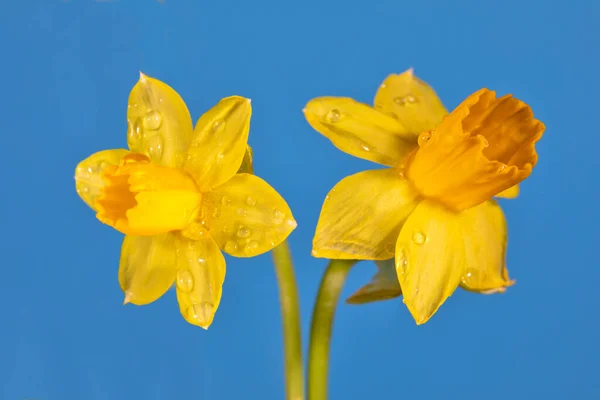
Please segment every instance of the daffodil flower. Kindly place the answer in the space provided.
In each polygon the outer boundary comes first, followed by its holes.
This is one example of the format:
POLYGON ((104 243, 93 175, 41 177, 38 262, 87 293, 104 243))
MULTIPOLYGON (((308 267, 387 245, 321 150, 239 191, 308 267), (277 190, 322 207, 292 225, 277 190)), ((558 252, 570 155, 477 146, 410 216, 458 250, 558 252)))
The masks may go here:
POLYGON ((129 149, 105 150, 92 155, 77 166, 75 176, 77 193, 96 213, 98 220, 125 234, 120 256, 119 283, 125 294, 125 303, 144 305, 157 300, 175 283, 180 312, 188 322, 206 329, 211 324, 220 302, 225 274, 225 261, 222 251, 236 257, 250 257, 267 252, 282 242, 296 226, 291 210, 282 198, 267 182, 252 174, 252 155, 247 144, 251 113, 250 100, 239 96, 225 98, 198 119, 194 129, 189 111, 178 93, 162 82, 142 74, 130 93, 127 114, 128 127, 127 138, 129 149))
POLYGON ((509 278, 505 263, 507 232, 504 214, 492 197, 516 197, 519 183, 529 175, 538 160, 534 145, 542 136, 544 125, 534 118, 530 107, 509 95, 497 98, 494 91, 483 89, 471 95, 449 115, 431 87, 414 76, 413 70, 401 74, 388 76, 377 92, 373 108, 348 98, 324 97, 311 100, 303 111, 310 125, 332 141, 335 146, 351 155, 391 167, 361 172, 343 179, 330 191, 323 205, 313 242, 313 256, 334 259, 387 260, 393 257, 398 285, 391 284, 389 265, 381 264, 372 282, 350 298, 349 302, 358 303, 394 297, 403 294, 405 303, 418 325, 425 323, 458 287, 481 293, 501 292, 514 283, 509 278))

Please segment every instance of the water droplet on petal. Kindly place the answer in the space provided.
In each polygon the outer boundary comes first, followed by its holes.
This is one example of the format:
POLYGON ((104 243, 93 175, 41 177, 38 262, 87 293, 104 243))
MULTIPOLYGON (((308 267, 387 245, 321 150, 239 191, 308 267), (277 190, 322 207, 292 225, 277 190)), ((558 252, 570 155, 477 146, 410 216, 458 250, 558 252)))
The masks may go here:
POLYGON ((340 117, 340 111, 337 109, 332 109, 327 113, 326 117, 327 121, 331 123, 335 123, 339 121, 340 117))
POLYGON ((408 95, 406 96, 399 96, 394 98, 394 102, 399 105, 404 106, 410 105, 416 103, 417 99, 413 96, 412 95, 408 95))
POLYGON ((425 243, 426 239, 426 235, 421 232, 417 231, 413 234, 413 240, 416 244, 421 245, 425 243))
POLYGON ((225 122, 222 120, 218 120, 214 122, 212 129, 214 133, 216 133, 221 130, 223 130, 225 126, 225 122))
POLYGON ((160 135, 156 135, 149 138, 147 142, 147 151, 150 158, 154 161, 160 161, 162 157, 164 144, 163 139, 160 135))
POLYGON ((193 148, 198 148, 199 146, 199 142, 194 140, 194 141, 191 142, 190 146, 193 148))
POLYGON ((418 138, 418 145, 421 147, 425 145, 430 139, 431 137, 431 132, 429 131, 425 131, 420 134, 418 138))
POLYGON ((217 155, 216 160, 219 164, 220 163, 224 160, 225 156, 224 152, 220 151, 217 155))
POLYGON ((363 150, 369 152, 370 150, 370 148, 364 143, 362 143, 361 146, 363 150))
POLYGON ((273 223, 277 225, 282 224, 285 218, 285 213, 282 212, 276 209, 273 212, 273 223))
POLYGON ((224 195, 221 200, 221 203, 225 206, 227 206, 231 204, 231 198, 229 196, 225 195, 224 195))
POLYGON ((214 305, 209 302, 200 302, 202 303, 195 304, 188 308, 187 312, 188 316, 188 320, 189 319, 197 320, 200 324, 206 322, 210 319, 214 312, 214 305))
POLYGON ((259 243, 256 241, 250 241, 246 246, 246 252, 249 253, 254 253, 258 248, 259 247, 259 243))
POLYGON ((406 271, 407 265, 408 263, 404 249, 400 249, 396 255, 396 266, 397 272, 399 272, 403 275, 406 271))
POLYGON ((248 228, 242 225, 240 225, 239 229, 238 227, 237 235, 241 238, 246 238, 250 236, 251 234, 251 230, 248 228))
POLYGON ((254 197, 250 196, 249 195, 246 199, 246 204, 251 207, 256 205, 256 199, 254 197))
POLYGON ((177 271, 177 277, 176 284, 178 289, 184 292, 192 292, 194 285, 194 280, 191 272, 188 268, 184 268, 177 271))
POLYGON ((215 207, 212 212, 212 216, 215 218, 217 218, 221 216, 221 211, 219 207, 215 207))
POLYGON ((463 277, 462 280, 467 286, 471 286, 475 287, 479 286, 480 283, 484 281, 486 276, 484 271, 479 270, 474 268, 467 268, 463 277))
POLYGON ((236 211, 237 215, 243 217, 247 216, 247 212, 245 208, 238 208, 236 211))
POLYGON ((143 120, 143 125, 146 130, 150 130, 152 131, 157 130, 161 127, 162 123, 162 116, 160 112, 158 111, 149 111, 151 112, 147 113, 143 120))
POLYGON ((141 140, 144 133, 142 125, 139 119, 135 119, 134 121, 128 121, 128 142, 130 146, 135 145, 141 140))
POLYGON ((229 253, 236 252, 238 248, 238 247, 236 243, 232 241, 228 241, 225 246, 224 250, 229 253))

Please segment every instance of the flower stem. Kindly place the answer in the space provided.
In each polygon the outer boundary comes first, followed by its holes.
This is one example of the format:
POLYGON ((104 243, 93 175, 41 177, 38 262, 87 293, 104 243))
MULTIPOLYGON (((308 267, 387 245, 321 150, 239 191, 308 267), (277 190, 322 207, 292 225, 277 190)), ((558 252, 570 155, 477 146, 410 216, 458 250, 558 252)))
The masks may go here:
POLYGON ((278 283, 283 325, 285 356, 286 388, 286 400, 304 400, 304 382, 301 337, 301 330, 298 294, 291 255, 287 241, 285 241, 272 250, 273 257, 278 283))
POLYGON ((330 260, 322 280, 313 313, 309 344, 308 367, 308 400, 326 400, 328 393, 327 387, 329 358, 329 348, 334 317, 338 300, 347 275, 351 268, 357 261, 353 260, 330 260))

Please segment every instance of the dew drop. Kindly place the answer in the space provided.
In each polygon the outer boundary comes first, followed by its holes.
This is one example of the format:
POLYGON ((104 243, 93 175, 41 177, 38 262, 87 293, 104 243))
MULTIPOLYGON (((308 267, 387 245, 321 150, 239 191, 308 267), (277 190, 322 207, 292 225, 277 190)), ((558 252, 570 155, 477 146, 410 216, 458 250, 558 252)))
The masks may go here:
POLYGON ((285 218, 285 213, 284 213, 279 210, 275 209, 273 212, 273 220, 274 224, 278 225, 282 223, 284 223, 283 222, 285 218))
POLYGON ((251 207, 256 205, 256 199, 254 197, 250 196, 249 195, 246 199, 246 204, 251 207))
POLYGON ((212 212, 212 216, 215 218, 217 218, 221 216, 221 211, 219 207, 215 207, 212 212))
POLYGON ((176 284, 178 289, 184 292, 192 292, 194 285, 194 280, 191 272, 188 268, 184 268, 177 271, 177 279, 176 284))
POLYGON ((222 205, 227 206, 229 206, 231 203, 231 198, 229 196, 225 195, 224 195, 221 200, 222 205))
POLYGON ((164 144, 162 136, 156 135, 149 138, 147 142, 147 150, 149 157, 154 161, 160 161, 163 155, 163 150, 164 144))
POLYGON ((224 250, 229 253, 236 252, 238 248, 238 247, 236 243, 232 241, 228 241, 225 246, 224 250))
POLYGON ((406 255, 403 249, 400 249, 396 255, 396 266, 397 272, 399 272, 403 275, 406 271, 407 266, 408 262, 406 256, 406 255))
POLYGON ((251 234, 251 230, 248 228, 242 225, 240 225, 237 232, 237 236, 241 238, 246 238, 250 236, 251 234))
POLYGON ((216 159, 217 162, 219 163, 223 162, 223 161, 225 157, 225 156, 224 152, 220 151, 221 152, 218 152, 216 159))
POLYGON ((259 247, 259 243, 256 241, 250 241, 246 246, 246 252, 251 253, 255 252, 258 248, 259 247))
POLYGON ((340 111, 337 109, 332 109, 327 113, 326 117, 327 121, 331 123, 335 123, 339 121, 340 117, 340 111))
POLYGON ((418 138, 418 144, 421 148, 423 146, 430 140, 431 136, 431 132, 427 131, 425 131, 420 134, 418 138))
POLYGON ((364 143, 362 143, 361 146, 361 148, 365 151, 369 152, 371 149, 364 143))
POLYGON ((199 146, 199 142, 197 141, 192 141, 190 145, 193 148, 198 148, 199 146))
POLYGON ((219 120, 215 121, 212 127, 213 132, 215 133, 219 131, 224 129, 225 125, 225 122, 222 120, 219 120))
POLYGON ((417 231, 413 233, 413 240, 416 244, 421 245, 425 243, 426 239, 426 235, 421 232, 417 231))
POLYGON ((141 124, 139 119, 135 119, 133 122, 129 121, 128 126, 128 141, 130 145, 134 145, 136 144, 141 140, 144 133, 142 124, 141 124))
POLYGON ((242 217, 246 217, 247 216, 247 212, 245 208, 238 208, 236 211, 237 215, 242 217))
POLYGON ((209 302, 200 302, 189 307, 187 312, 188 314, 188 319, 196 320, 201 323, 206 322, 211 318, 214 312, 214 305, 209 302))
POLYGON ((394 102, 399 105, 404 106, 410 105, 416 103, 417 99, 413 96, 412 95, 408 95, 406 96, 399 96, 394 98, 394 102))
POLYGON ((143 120, 143 123, 144 129, 152 131, 157 130, 161 127, 162 123, 162 116, 160 112, 155 110, 147 113, 143 120))
POLYGON ((463 277, 462 280, 467 286, 471 286, 475 287, 479 286, 478 284, 484 281, 485 278, 485 274, 483 272, 473 268, 467 268, 463 277))

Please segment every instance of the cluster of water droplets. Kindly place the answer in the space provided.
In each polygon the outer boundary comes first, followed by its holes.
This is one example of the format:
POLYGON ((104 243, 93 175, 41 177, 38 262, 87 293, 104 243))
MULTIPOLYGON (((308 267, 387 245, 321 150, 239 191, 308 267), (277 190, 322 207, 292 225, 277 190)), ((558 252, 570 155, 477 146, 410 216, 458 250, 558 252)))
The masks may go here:
POLYGON ((164 147, 164 139, 161 132, 159 131, 163 123, 163 117, 160 111, 156 110, 150 110, 144 113, 138 104, 131 104, 127 107, 134 109, 129 113, 128 124, 128 132, 127 136, 129 145, 132 150, 146 153, 152 160, 156 162, 160 161, 163 155, 164 147))
POLYGON ((205 323, 210 319, 214 312, 214 304, 208 299, 212 299, 211 291, 213 290, 212 285, 207 275, 209 267, 205 258, 199 256, 198 258, 188 259, 188 264, 200 273, 205 282, 200 282, 201 285, 205 285, 207 287, 196 287, 197 283, 190 268, 182 268, 178 269, 176 277, 176 286, 179 291, 188 295, 192 304, 187 308, 186 312, 188 319, 196 320, 200 323, 205 323), (210 293, 203 293, 207 288, 210 293))
POLYGON ((271 235, 270 230, 286 223, 292 224, 295 223, 293 219, 288 219, 286 213, 276 208, 269 211, 260 206, 259 198, 251 195, 246 196, 242 201, 235 199, 228 195, 223 195, 219 205, 215 205, 212 211, 212 218, 218 218, 224 216, 233 216, 233 220, 240 221, 235 224, 224 224, 221 231, 230 239, 226 241, 224 250, 229 253, 236 254, 242 251, 249 255, 255 254, 261 245, 261 241, 268 241, 270 246, 274 246, 275 242, 269 239, 271 235), (243 222, 243 221, 251 216, 254 219, 264 219, 266 223, 264 228, 258 230, 254 230, 243 222), (265 216, 265 212, 270 213, 265 216))

